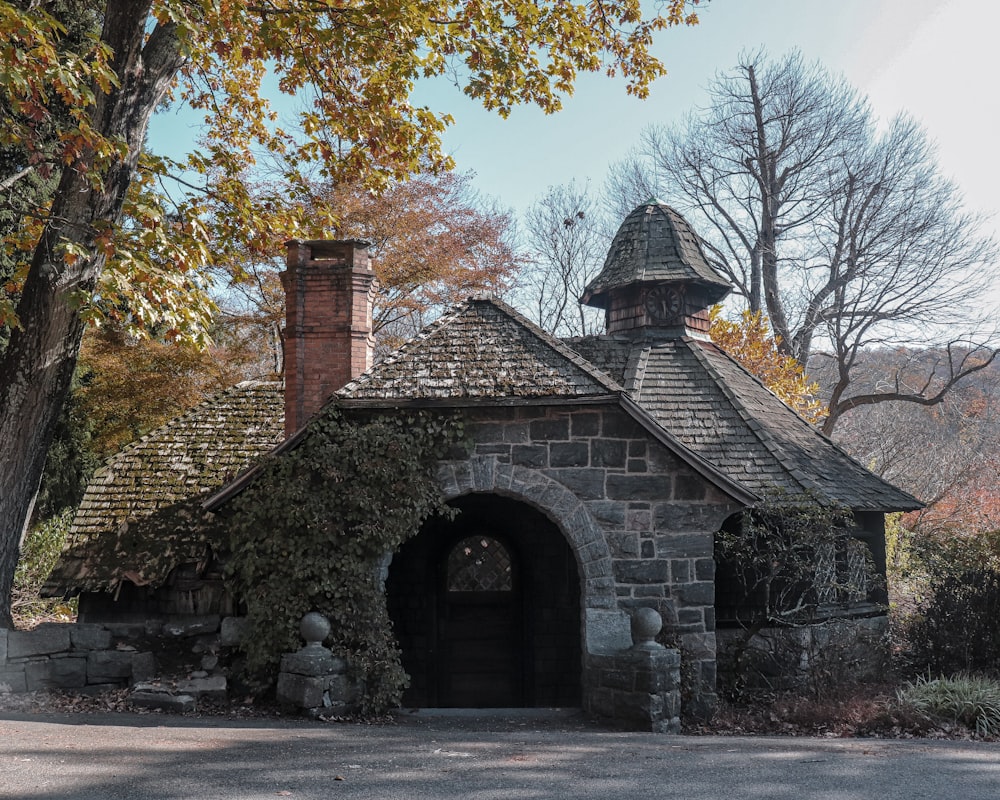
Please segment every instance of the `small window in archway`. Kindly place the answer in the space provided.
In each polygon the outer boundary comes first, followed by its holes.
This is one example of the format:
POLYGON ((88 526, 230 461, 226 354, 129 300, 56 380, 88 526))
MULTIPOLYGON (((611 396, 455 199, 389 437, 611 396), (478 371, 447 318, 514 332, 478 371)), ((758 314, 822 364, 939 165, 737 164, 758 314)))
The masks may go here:
POLYGON ((447 591, 452 592, 501 592, 513 590, 511 557, 506 548, 497 540, 487 536, 466 537, 458 542, 449 553, 447 563, 447 591))

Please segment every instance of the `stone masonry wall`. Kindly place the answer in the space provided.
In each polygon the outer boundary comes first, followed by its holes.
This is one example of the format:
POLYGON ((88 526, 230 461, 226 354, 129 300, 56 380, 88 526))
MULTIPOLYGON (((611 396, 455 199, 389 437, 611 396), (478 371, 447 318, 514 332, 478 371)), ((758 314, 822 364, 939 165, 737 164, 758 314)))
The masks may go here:
POLYGON ((157 670, 153 653, 142 651, 117 639, 109 628, 96 624, 58 624, 52 623, 27 631, 0 629, 0 692, 18 693, 45 690, 82 690, 94 692, 121 687, 152 678, 157 670))
MULTIPOLYGON (((654 608, 664 619, 664 639, 679 647, 685 661, 683 675, 695 705, 690 710, 713 703, 716 680, 713 535, 725 518, 738 509, 714 487, 671 453, 622 410, 615 405, 564 407, 523 407, 467 411, 468 427, 475 442, 474 455, 467 461, 447 463, 440 479, 449 498, 473 491, 492 492, 525 500, 548 515, 569 539, 579 563, 584 610, 654 608)), ((584 657, 584 693, 594 686, 584 657)), ((602 651, 596 642, 584 642, 585 653, 602 651)))
POLYGON ((193 710, 201 698, 216 700, 226 697, 227 687, 225 659, 239 643, 246 625, 241 618, 212 615, 180 615, 162 619, 149 619, 141 624, 117 622, 97 623, 48 623, 29 631, 0 630, 0 694, 51 690, 90 694, 121 688, 133 689, 128 701, 132 706, 187 711, 193 710))

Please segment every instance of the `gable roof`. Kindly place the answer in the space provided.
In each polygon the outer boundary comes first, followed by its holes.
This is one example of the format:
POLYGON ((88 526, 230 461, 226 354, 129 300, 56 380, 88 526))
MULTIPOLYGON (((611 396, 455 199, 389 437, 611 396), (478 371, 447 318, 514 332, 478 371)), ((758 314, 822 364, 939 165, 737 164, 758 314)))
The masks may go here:
POLYGON ((104 534, 120 535, 161 513, 222 486, 282 440, 284 404, 281 382, 247 381, 221 392, 146 435, 109 459, 91 480, 73 522, 65 549, 42 591, 46 597, 80 589, 99 589, 114 585, 124 573, 132 573, 137 583, 143 579, 143 563, 102 563, 108 559, 95 559, 91 544, 104 534))
MULTIPOLYGON (((753 492, 689 449, 627 396, 623 386, 562 342, 495 297, 480 296, 458 304, 404 345, 392 356, 379 363, 337 392, 331 400, 347 407, 397 408, 409 404, 454 407, 482 404, 489 405, 580 402, 617 404, 677 457, 739 503, 748 504, 758 499, 753 492)), ((206 499, 202 507, 213 512, 253 481, 258 468, 253 468, 206 499)), ((272 451, 275 456, 293 447, 308 431, 308 423, 272 451)))
POLYGON ((699 284, 707 289, 711 302, 719 302, 731 289, 730 284, 713 270, 704 254, 700 239, 683 217, 672 208, 652 198, 631 212, 622 223, 613 240, 601 271, 585 288, 581 302, 603 308, 607 307, 607 292, 637 283, 662 282, 682 282, 699 284))
POLYGON ((336 393, 342 400, 411 401, 444 401, 548 398, 589 398, 619 394, 624 390, 620 384, 568 347, 498 299, 483 296, 470 298, 452 308, 397 351, 336 393))
MULTIPOLYGON (((911 510, 921 507, 922 503, 864 468, 792 410, 741 365, 712 343, 687 336, 658 340, 636 341, 626 361, 618 361, 624 382, 634 399, 677 439, 726 474, 761 496, 776 488, 794 496, 810 493, 825 501, 857 509, 879 511, 911 510)), ((602 351, 607 358, 620 353, 620 349, 601 336, 583 346, 602 351)))

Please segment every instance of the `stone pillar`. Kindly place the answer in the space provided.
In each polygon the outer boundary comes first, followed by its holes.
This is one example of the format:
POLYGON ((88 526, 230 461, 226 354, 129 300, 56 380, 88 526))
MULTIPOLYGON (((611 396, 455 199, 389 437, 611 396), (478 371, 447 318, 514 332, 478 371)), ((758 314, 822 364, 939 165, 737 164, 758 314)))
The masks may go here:
POLYGON ((282 657, 277 686, 277 699, 281 704, 295 708, 310 716, 317 716, 325 713, 334 716, 350 713, 357 693, 347 675, 347 663, 342 659, 335 656, 321 644, 330 632, 329 622, 322 614, 311 612, 304 616, 300 624, 300 633, 307 644, 295 653, 287 654, 282 657))
POLYGON ((678 733, 680 729, 680 655, 677 650, 665 648, 654 640, 662 626, 662 618, 653 608, 638 608, 633 613, 631 623, 633 646, 617 653, 593 654, 586 655, 587 674, 591 687, 585 693, 585 711, 631 729, 665 733, 678 733))

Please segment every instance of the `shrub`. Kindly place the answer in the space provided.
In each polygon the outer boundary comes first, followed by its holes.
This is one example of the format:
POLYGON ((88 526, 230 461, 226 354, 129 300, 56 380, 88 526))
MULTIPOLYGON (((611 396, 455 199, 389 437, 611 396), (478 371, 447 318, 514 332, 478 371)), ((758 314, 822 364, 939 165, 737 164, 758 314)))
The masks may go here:
POLYGON ((14 578, 12 597, 12 610, 18 627, 31 627, 38 622, 48 619, 67 619, 75 615, 75 603, 67 603, 61 599, 44 600, 39 597, 39 590, 57 561, 73 518, 73 509, 67 509, 60 514, 38 524, 28 533, 22 546, 14 578))
POLYGON ((977 569, 946 577, 933 586, 930 600, 921 607, 908 630, 909 649, 915 670, 947 675, 962 672, 995 672, 1000 664, 1000 572, 989 569, 977 569))
POLYGON ((854 523, 849 509, 828 506, 813 498, 791 497, 775 489, 757 506, 727 521, 715 537, 717 625, 721 628, 740 629, 738 636, 723 635, 725 646, 720 648, 718 686, 724 697, 735 701, 748 689, 808 688, 814 695, 838 691, 844 680, 850 678, 858 644, 855 627, 847 625, 848 634, 833 634, 837 623, 815 628, 818 622, 853 616, 862 608, 866 614, 878 608, 869 602, 881 596, 882 581, 866 544, 854 536, 854 523))
POLYGON ((955 677, 934 679, 922 678, 898 691, 897 702, 903 709, 936 719, 961 724, 980 735, 993 737, 1000 734, 1000 683, 989 678, 966 675, 960 675, 955 677))

